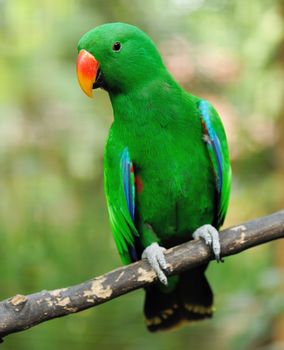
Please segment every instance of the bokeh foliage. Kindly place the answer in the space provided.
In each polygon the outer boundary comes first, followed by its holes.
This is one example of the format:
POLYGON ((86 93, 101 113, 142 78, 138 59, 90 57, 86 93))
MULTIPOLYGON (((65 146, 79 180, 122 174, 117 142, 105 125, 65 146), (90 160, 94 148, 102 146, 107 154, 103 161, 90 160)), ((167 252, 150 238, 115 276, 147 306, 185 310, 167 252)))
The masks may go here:
MULTIPOLYGON (((103 153, 104 143, 112 118, 111 107, 106 93, 96 90, 94 102, 89 100, 79 90, 75 75, 76 45, 82 34, 91 28, 104 22, 125 21, 141 27, 156 41, 169 68, 185 88, 212 101, 223 118, 229 138, 234 177, 231 203, 225 226, 273 212, 283 207, 284 189, 281 172, 284 168, 280 140, 284 138, 283 91, 283 5, 278 0, 253 0, 249 2, 233 0, 92 0, 0 0, 0 7, 0 252, 0 297, 4 299, 16 293, 25 293, 61 287, 77 283, 117 267, 120 263, 110 232, 103 192, 103 153)), ((216 295, 216 313, 214 319, 172 332, 154 335, 148 334, 143 324, 142 305, 143 291, 137 291, 101 306, 69 317, 52 321, 20 334, 8 337, 2 345, 3 349, 136 349, 234 349, 265 348, 280 341, 279 332, 284 305, 283 295, 283 268, 276 257, 278 243, 266 245, 227 259, 224 265, 211 264, 208 275, 216 295)))

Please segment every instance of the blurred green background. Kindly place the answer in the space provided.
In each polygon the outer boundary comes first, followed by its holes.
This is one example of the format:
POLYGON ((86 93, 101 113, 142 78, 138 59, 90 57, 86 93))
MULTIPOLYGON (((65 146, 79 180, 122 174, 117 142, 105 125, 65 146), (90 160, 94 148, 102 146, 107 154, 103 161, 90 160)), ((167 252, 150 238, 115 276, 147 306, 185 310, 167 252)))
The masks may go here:
MULTIPOLYGON (((178 81, 187 89, 211 101, 220 113, 226 128, 230 146, 233 170, 233 188, 226 226, 271 213, 284 207, 284 38, 283 34, 284 4, 279 0, 130 0, 0 0, 0 7, 0 287, 0 298, 4 299, 17 293, 26 293, 72 285, 108 271, 121 264, 111 236, 103 190, 103 151, 105 139, 112 119, 112 112, 107 93, 96 90, 94 100, 86 99, 76 82, 75 65, 77 55, 76 44, 84 32, 104 22, 123 21, 137 25, 151 36, 159 47, 167 65, 178 81)), ((150 334, 145 330, 142 311, 143 290, 137 291, 87 311, 43 324, 25 332, 9 336, 2 345, 2 349, 71 349, 167 349, 284 349, 284 265, 283 242, 277 241, 226 259, 225 264, 212 263, 207 274, 216 295, 216 313, 214 319, 182 328, 174 332, 150 334)))

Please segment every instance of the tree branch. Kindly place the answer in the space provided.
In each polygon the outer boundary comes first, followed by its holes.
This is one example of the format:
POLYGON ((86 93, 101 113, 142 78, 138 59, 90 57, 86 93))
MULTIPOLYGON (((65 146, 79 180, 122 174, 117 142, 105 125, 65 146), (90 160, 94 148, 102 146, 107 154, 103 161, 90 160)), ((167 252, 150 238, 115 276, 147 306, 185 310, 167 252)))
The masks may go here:
MULTIPOLYGON (((28 295, 18 295, 0 302, 0 337, 2 338, 12 333, 24 330, 51 319, 82 311, 83 310, 103 303, 134 290, 150 284, 156 281, 156 275, 151 269, 147 261, 144 260, 119 268, 91 280, 68 288, 63 288, 51 291, 43 291, 28 295)), ((234 255, 251 247, 284 237, 284 210, 268 216, 233 227, 221 231, 221 248, 222 256, 234 255)), ((168 275, 173 275, 205 263, 213 259, 211 251, 201 240, 188 242, 167 250, 166 257, 169 267, 168 275)))

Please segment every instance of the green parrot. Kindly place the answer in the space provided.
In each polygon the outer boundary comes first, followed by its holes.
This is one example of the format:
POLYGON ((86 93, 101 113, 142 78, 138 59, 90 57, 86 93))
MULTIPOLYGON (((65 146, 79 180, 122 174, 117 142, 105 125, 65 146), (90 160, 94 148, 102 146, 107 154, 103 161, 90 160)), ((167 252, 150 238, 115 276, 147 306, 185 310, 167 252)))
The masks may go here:
POLYGON ((178 84, 168 71, 153 41, 142 31, 136 27, 125 23, 109 23, 97 27, 84 34, 78 43, 77 75, 82 90, 92 98, 93 89, 102 88, 108 92, 113 109, 114 121, 110 129, 105 149, 104 164, 105 189, 110 220, 115 242, 123 263, 128 264, 142 258, 146 258, 157 275, 158 283, 147 287, 144 308, 147 328, 152 332, 169 329, 184 321, 198 320, 213 317, 213 294, 204 274, 208 264, 171 277, 166 278, 167 264, 164 254, 166 249, 189 240, 202 238, 212 249, 218 262, 220 259, 220 246, 218 229, 223 224, 228 206, 231 181, 231 171, 227 141, 222 123, 216 111, 210 103, 187 92, 178 84))

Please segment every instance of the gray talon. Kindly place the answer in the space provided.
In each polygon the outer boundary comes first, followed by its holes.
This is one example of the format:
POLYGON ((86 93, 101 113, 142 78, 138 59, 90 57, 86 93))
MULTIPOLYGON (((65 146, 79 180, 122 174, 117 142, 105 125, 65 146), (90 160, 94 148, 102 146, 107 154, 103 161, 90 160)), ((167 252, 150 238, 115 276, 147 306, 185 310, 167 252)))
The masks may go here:
POLYGON ((153 243, 145 249, 142 254, 142 259, 146 258, 153 269, 157 275, 157 276, 161 283, 162 283, 167 286, 167 278, 163 271, 163 270, 167 270, 167 265, 164 254, 165 248, 161 247, 156 243, 153 243))
POLYGON ((205 243, 211 247, 215 256, 215 259, 219 262, 223 262, 223 261, 220 257, 221 249, 219 237, 219 232, 211 225, 206 224, 202 226, 196 230, 193 234, 193 238, 195 239, 199 239, 200 238, 204 239, 205 243))

